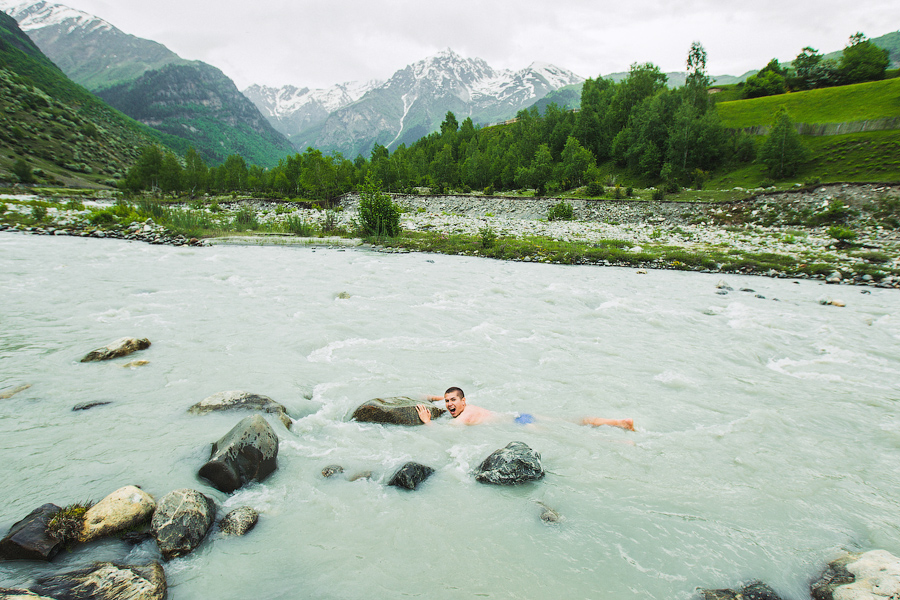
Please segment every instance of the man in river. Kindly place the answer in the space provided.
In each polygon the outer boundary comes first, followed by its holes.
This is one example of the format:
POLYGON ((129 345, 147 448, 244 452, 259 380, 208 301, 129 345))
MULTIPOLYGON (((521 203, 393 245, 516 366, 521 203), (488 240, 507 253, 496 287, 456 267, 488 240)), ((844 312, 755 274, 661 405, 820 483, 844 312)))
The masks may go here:
MULTIPOLYGON (((495 412, 467 403, 463 390, 458 387, 450 387, 443 396, 426 396, 427 400, 434 402, 444 400, 446 409, 457 424, 472 425, 490 422, 499 422, 510 420, 520 424, 530 424, 536 422, 536 417, 530 414, 522 413, 515 417, 511 415, 495 412)), ((583 425, 598 426, 613 426, 634 432, 633 419, 611 419, 595 417, 585 417, 578 422, 583 425)), ((431 424, 431 414, 426 404, 417 405, 417 411, 420 419, 426 426, 431 424)))

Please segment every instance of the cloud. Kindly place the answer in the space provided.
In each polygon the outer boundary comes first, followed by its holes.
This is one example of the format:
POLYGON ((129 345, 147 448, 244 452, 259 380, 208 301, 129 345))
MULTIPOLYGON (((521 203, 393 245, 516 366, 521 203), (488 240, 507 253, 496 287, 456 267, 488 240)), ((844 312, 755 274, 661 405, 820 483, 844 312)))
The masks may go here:
POLYGON ((708 53, 711 74, 737 74, 763 66, 772 57, 790 61, 807 44, 826 52, 842 48, 850 35, 860 29, 873 38, 896 28, 894 2, 876 1, 840 2, 836 0, 758 1, 714 0, 603 2, 579 0, 531 0, 482 2, 471 0, 421 2, 354 0, 328 2, 265 0, 254 3, 220 0, 214 4, 198 0, 117 0, 62 0, 66 4, 104 18, 126 32, 161 42, 185 58, 202 60, 223 69, 242 89, 252 83, 322 87, 349 80, 385 79, 404 66, 448 47, 467 57, 481 57, 495 68, 520 69, 535 61, 550 62, 586 77, 626 70, 633 62, 653 62, 665 71, 682 70, 691 41, 701 40, 708 53))

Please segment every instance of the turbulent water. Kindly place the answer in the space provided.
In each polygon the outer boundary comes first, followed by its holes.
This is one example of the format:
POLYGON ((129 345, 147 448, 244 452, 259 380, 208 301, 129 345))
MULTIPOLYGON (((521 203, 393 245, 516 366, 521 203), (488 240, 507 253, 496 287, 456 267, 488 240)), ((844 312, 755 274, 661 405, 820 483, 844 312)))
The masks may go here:
MULTIPOLYGON (((95 500, 126 484, 138 484, 157 498, 174 489, 193 486, 216 499, 221 512, 249 504, 262 513, 258 527, 242 539, 211 535, 196 552, 165 564, 171 598, 497 598, 688 599, 697 587, 728 587, 761 578, 788 599, 806 598, 808 582, 840 551, 882 548, 900 555, 898 472, 900 461, 900 295, 896 291, 728 276, 729 294, 716 295, 717 275, 529 264, 423 254, 387 255, 361 250, 255 247, 174 248, 116 241, 3 234, 0 238, 0 389, 31 383, 32 387, 0 403, 0 462, 3 474, 0 530, 42 504, 95 500), (295 420, 292 431, 269 419, 281 440, 276 473, 228 497, 196 478, 210 448, 243 414, 189 415, 186 408, 214 393, 235 388, 267 395, 286 406, 295 420), (441 394, 450 385, 462 386, 470 402, 494 410, 561 418, 526 427, 510 423, 463 428, 441 421, 431 428, 358 424, 347 419, 357 405, 375 396, 441 394), (548 475, 540 482, 510 488, 477 484, 470 472, 491 452, 517 439, 539 452, 548 475), (149 337, 153 346, 133 357, 106 363, 78 363, 86 352, 123 336, 149 337), (385 486, 390 475, 409 459, 437 470, 415 493, 385 486), (634 417, 637 431, 586 427, 567 420, 585 416, 634 417), (341 463, 347 475, 372 470, 372 479, 322 478, 321 468, 341 463), (562 522, 543 523, 540 502, 559 512, 562 522), (73 413, 74 404, 107 400, 110 404, 73 413), (818 304, 825 294, 848 303, 844 308, 818 304), (122 368, 134 357, 151 361, 144 367, 122 368)), ((139 562, 160 558, 153 541, 133 547, 111 540, 59 554, 52 564, 0 563, 0 586, 25 586, 37 575, 103 559, 139 562)))

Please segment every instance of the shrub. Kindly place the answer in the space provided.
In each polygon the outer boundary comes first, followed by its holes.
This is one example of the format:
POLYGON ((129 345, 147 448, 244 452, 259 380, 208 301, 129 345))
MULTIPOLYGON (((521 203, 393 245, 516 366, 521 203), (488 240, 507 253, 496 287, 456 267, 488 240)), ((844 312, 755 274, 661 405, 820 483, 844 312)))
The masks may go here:
POLYGON ((827 232, 830 237, 838 241, 838 242, 847 243, 857 238, 857 233, 851 229, 837 225, 829 228, 827 232))
POLYGON ((4 203, 0 203, 0 215, 1 215, 5 214, 8 209, 8 206, 4 203))
POLYGON ((620 184, 616 184, 613 189, 612 196, 615 199, 620 199, 624 198, 625 194, 624 195, 624 190, 620 184))
POLYGON ((490 196, 494 195, 495 191, 493 187, 493 185, 489 185, 484 188, 483 192, 485 196, 490 196))
POLYGON ((33 183, 34 179, 32 170, 24 160, 20 158, 14 164, 12 168, 12 172, 18 178, 21 183, 33 183))
POLYGON ((62 543, 67 548, 80 541, 84 526, 85 514, 93 503, 89 501, 88 502, 76 503, 66 507, 57 512, 49 521, 47 525, 47 532, 50 537, 62 543))
POLYGON ((306 237, 311 237, 315 235, 315 226, 298 216, 290 216, 284 221, 284 225, 285 230, 296 235, 306 237))
POLYGON ((604 194, 604 186, 598 181, 592 181, 587 184, 586 188, 586 192, 588 196, 593 197, 598 197, 604 194))
POLYGON ((70 210, 79 211, 84 210, 84 205, 79 201, 74 199, 70 199, 65 205, 65 209, 70 210))
POLYGON ((112 212, 108 208, 103 210, 97 211, 90 215, 89 220, 93 225, 106 225, 115 222, 115 217, 112 212))
POLYGON ((652 199, 656 201, 660 201, 664 200, 665 196, 665 191, 661 188, 654 188, 651 195, 652 199))
POLYGON ((626 197, 633 197, 634 193, 634 191, 633 187, 629 187, 631 186, 627 187, 625 193, 626 197))
POLYGON ((550 208, 548 212, 548 221, 563 220, 572 220, 574 217, 574 210, 571 204, 569 204, 563 201, 561 201, 550 208))
POLYGON ((381 191, 381 183, 368 174, 365 182, 360 190, 359 213, 360 227, 365 235, 380 237, 397 237, 400 233, 400 212, 389 195, 381 191))
POLYGON ((235 229, 242 228, 240 229, 248 229, 255 230, 259 228, 259 222, 257 221, 255 212, 250 207, 243 207, 235 215, 233 222, 235 229))
POLYGON ((337 219, 337 212, 333 210, 327 210, 321 227, 323 232, 328 233, 333 232, 338 230, 337 219))
POLYGON ((481 245, 483 249, 488 249, 492 247, 496 244, 497 239, 497 235, 495 230, 489 225, 485 225, 485 226, 478 230, 481 237, 481 245))
POLYGON ((47 215, 47 208, 43 206, 39 205, 32 206, 31 214, 34 219, 39 222, 44 221, 47 215))

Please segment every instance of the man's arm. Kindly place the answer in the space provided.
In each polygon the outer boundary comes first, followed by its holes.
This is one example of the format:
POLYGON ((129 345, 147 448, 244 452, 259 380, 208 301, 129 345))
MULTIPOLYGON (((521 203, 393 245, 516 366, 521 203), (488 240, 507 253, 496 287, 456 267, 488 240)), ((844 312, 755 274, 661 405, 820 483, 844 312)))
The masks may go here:
POLYGON ((427 425, 431 425, 432 423, 430 407, 421 404, 416 406, 417 412, 419 417, 423 424, 427 425))

